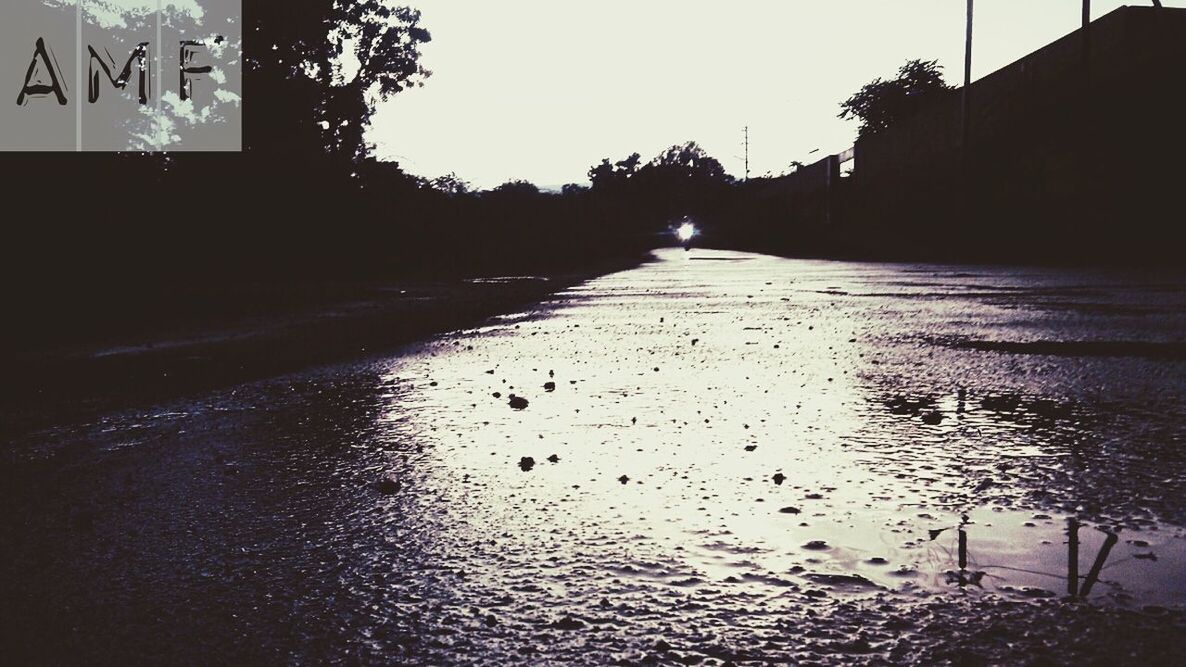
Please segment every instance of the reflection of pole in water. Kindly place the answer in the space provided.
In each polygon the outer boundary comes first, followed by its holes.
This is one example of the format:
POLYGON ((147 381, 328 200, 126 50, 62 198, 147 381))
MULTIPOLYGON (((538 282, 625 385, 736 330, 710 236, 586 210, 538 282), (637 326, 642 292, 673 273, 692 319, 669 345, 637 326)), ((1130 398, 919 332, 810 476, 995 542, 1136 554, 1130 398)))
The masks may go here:
POLYGON ((1078 557, 1079 543, 1078 534, 1079 524, 1076 518, 1067 518, 1068 548, 1067 581, 1067 593, 1072 597, 1078 597, 1078 557))
MULTIPOLYGON (((961 515, 961 522, 957 528, 958 542, 958 558, 959 572, 955 573, 948 571, 947 575, 949 583, 956 583, 962 588, 967 585, 981 586, 981 581, 985 572, 975 572, 969 573, 967 569, 968 563, 968 536, 965 527, 970 523, 966 515, 961 515)), ((945 529, 930 531, 932 540, 945 529)))
MULTIPOLYGON (((1069 597, 1079 599, 1086 598, 1096 583, 1112 549, 1118 541, 1118 535, 1105 529, 1099 529, 1107 536, 1080 588, 1078 560, 1080 546, 1079 531, 1082 526, 1076 517, 1066 519, 1068 540, 1067 581, 1067 592, 1069 597)), ((968 559, 968 536, 965 527, 968 522, 966 514, 957 530, 958 540, 958 573, 948 570, 947 575, 947 583, 957 583, 961 588, 968 584, 979 586, 984 572, 967 573, 968 559)), ((930 530, 931 541, 948 528, 930 530)), ((1042 572, 1033 573, 1057 578, 1058 574, 1042 572)), ((1025 572, 1029 570, 1019 570, 1025 572)))
POLYGON ((1114 533, 1110 531, 1106 533, 1106 538, 1084 582, 1082 589, 1080 593, 1082 597, 1087 597, 1098 578, 1099 574, 1113 547, 1118 541, 1118 536, 1114 533))

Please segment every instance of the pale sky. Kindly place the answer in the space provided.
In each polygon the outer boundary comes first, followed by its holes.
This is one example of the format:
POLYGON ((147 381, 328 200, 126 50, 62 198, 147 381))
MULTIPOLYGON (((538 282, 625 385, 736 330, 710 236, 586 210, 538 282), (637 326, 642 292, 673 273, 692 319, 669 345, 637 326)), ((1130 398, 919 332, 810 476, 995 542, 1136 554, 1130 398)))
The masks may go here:
MULTIPOLYGON (((402 92, 378 108, 370 136, 381 159, 398 160, 407 172, 431 178, 451 171, 483 189, 514 179, 524 179, 545 187, 587 182, 586 171, 605 157, 616 161, 636 151, 647 161, 668 146, 694 139, 736 176, 743 175, 742 127, 750 127, 750 171, 753 176, 784 171, 794 159, 807 163, 852 146, 857 123, 838 119, 839 103, 874 77, 890 78, 907 58, 938 59, 950 84, 962 83, 965 0, 407 0, 420 9, 433 41, 424 47, 424 65, 434 72, 423 88, 402 92)), ((976 2, 973 77, 977 79, 1080 27, 1081 0, 980 0, 976 2)), ((1151 2, 1093 1, 1093 19, 1125 4, 1147 5, 1151 2)), ((1165 0, 1164 6, 1186 7, 1186 0, 1165 0)))

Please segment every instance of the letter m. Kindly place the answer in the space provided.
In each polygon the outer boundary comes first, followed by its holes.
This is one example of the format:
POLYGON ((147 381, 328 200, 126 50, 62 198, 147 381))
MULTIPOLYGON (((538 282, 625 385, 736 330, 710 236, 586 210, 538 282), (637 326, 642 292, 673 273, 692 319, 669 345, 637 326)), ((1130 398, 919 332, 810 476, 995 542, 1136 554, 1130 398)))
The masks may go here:
POLYGON ((97 53, 93 46, 88 46, 90 54, 88 101, 93 104, 98 101, 100 84, 99 72, 95 67, 96 60, 102 71, 113 86, 118 89, 125 89, 132 75, 133 62, 137 62, 139 70, 139 102, 142 106, 148 103, 147 90, 147 70, 146 63, 148 42, 138 44, 132 52, 118 77, 113 76, 112 71, 116 64, 108 51, 106 60, 97 53))

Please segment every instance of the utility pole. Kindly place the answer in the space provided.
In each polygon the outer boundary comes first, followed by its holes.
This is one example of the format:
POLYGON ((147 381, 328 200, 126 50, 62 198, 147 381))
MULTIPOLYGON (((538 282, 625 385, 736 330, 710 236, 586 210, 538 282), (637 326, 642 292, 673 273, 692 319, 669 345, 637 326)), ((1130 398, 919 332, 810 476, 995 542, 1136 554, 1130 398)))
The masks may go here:
POLYGON ((750 174, 749 161, 749 139, 748 126, 744 126, 744 156, 745 170, 745 181, 748 182, 750 174))
POLYGON ((1091 0, 1083 0, 1082 7, 1082 26, 1083 60, 1084 80, 1087 88, 1091 87, 1090 86, 1091 34, 1090 28, 1091 16, 1091 0))
POLYGON ((973 28, 973 0, 967 0, 965 56, 964 71, 964 81, 961 93, 961 100, 959 174, 959 204, 963 211, 963 224, 970 224, 972 217, 972 184, 969 153, 970 133, 970 96, 973 28))
POLYGON ((962 150, 966 157, 969 134, 970 112, 969 89, 971 81, 972 51, 973 28, 974 0, 967 0, 966 31, 966 40, 964 74, 964 81, 961 98, 961 124, 962 150))
MULTIPOLYGON (((1076 214, 1086 220, 1090 219, 1087 209, 1088 194, 1092 189, 1095 175, 1096 149, 1091 139, 1093 128, 1095 124, 1092 89, 1092 73, 1091 4, 1090 0, 1082 0, 1081 68, 1080 119, 1081 126, 1078 131, 1080 147, 1080 180, 1076 214)), ((1076 591, 1071 590, 1071 594, 1075 595, 1076 591)))

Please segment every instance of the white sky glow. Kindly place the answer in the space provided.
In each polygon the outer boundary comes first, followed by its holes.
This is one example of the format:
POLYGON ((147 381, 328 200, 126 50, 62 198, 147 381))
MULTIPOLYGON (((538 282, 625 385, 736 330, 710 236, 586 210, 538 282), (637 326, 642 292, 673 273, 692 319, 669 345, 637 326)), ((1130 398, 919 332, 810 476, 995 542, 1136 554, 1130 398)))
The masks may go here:
MULTIPOLYGON (((572 0, 407 0, 422 10, 423 24, 434 37, 424 49, 424 65, 435 73, 422 88, 402 92, 378 108, 369 137, 381 158, 400 162, 409 173, 430 177, 453 172, 482 189, 518 178, 546 187, 587 182, 586 171, 604 157, 615 161, 638 151, 646 161, 673 144, 696 140, 735 176, 743 175, 742 127, 750 126, 750 174, 782 173, 794 159, 806 163, 852 146, 857 124, 837 118, 839 103, 872 78, 892 76, 908 58, 938 59, 950 84, 962 83, 965 1, 959 0, 599 0, 592 2, 572 0)), ((981 0, 976 3, 973 79, 981 77, 1078 28, 1082 12, 1080 0, 981 0)), ((1126 3, 1094 0, 1094 19, 1126 3)), ((1163 2, 1167 6, 1186 6, 1185 0, 1163 2)))

